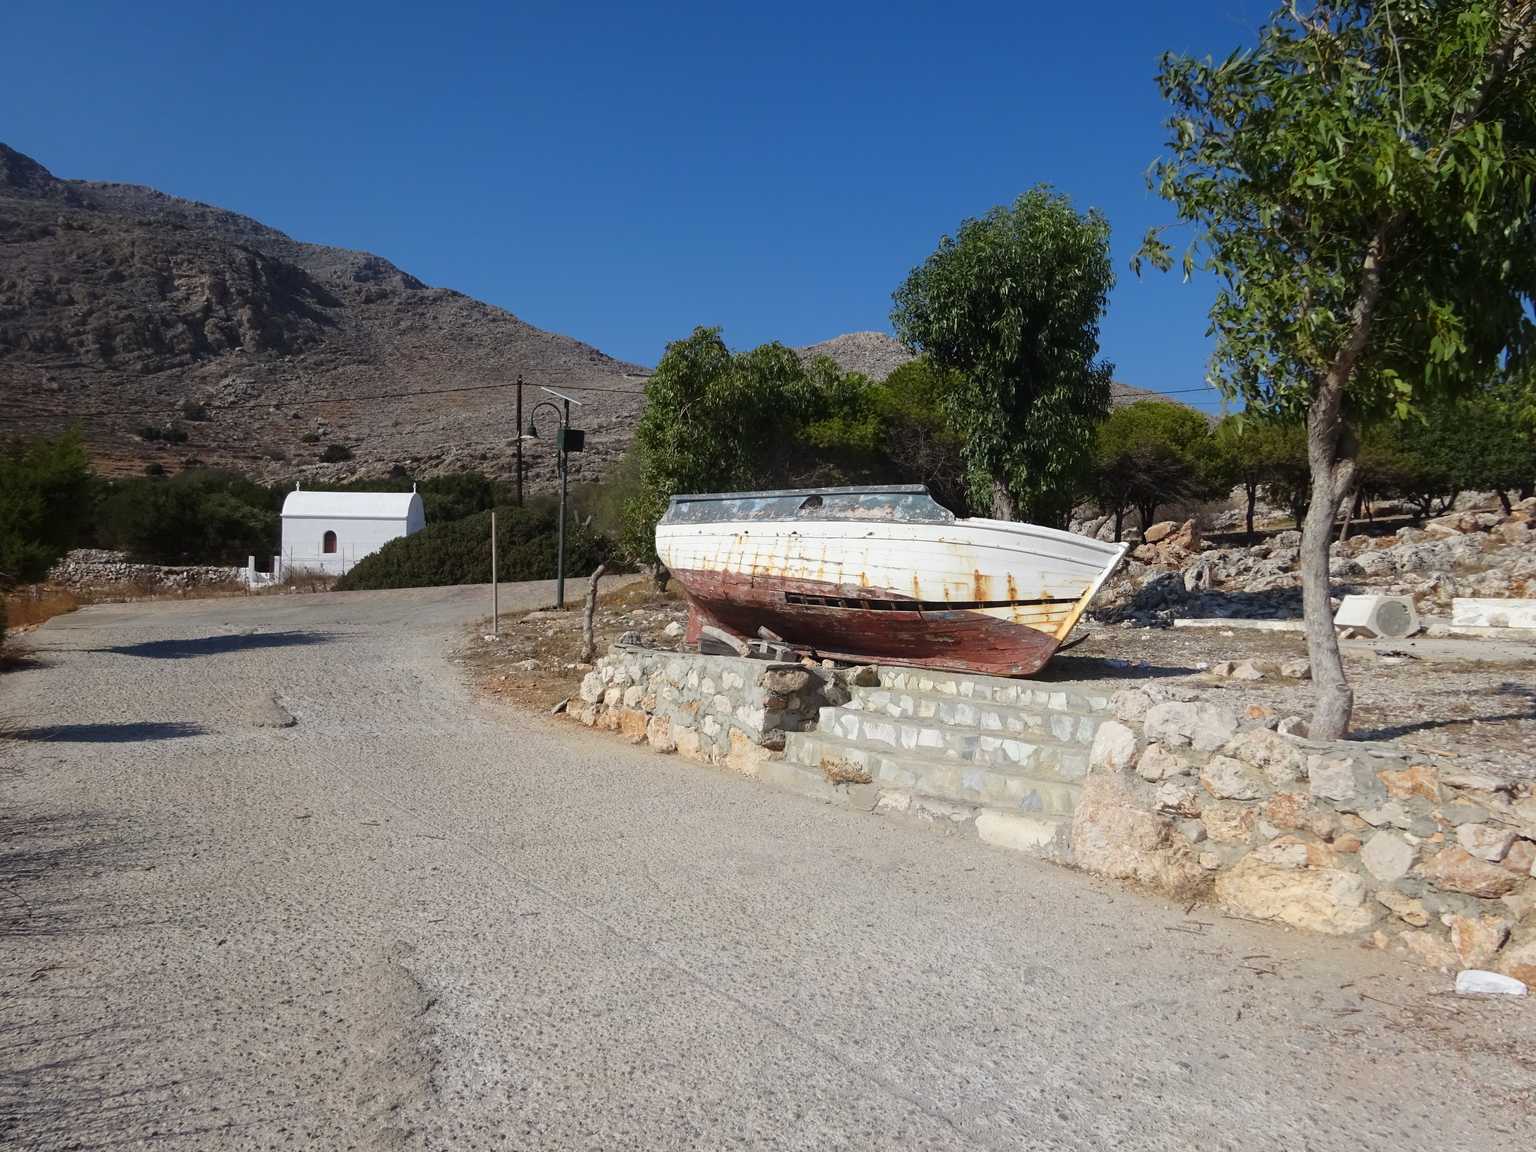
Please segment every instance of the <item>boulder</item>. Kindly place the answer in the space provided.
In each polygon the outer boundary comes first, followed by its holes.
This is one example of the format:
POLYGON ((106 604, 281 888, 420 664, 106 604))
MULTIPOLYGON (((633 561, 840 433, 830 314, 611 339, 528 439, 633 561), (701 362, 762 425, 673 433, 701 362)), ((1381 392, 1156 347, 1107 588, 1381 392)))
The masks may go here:
POLYGON ((1206 834, 1211 841, 1231 843, 1248 843, 1257 824, 1257 813, 1255 809, 1241 804, 1218 802, 1202 806, 1200 821, 1206 834))
POLYGON ((1206 702, 1166 702, 1151 706, 1146 714, 1144 733, 1148 742, 1163 742, 1173 747, 1193 746, 1197 751, 1215 751, 1237 732, 1237 716, 1229 709, 1206 702))
POLYGON ((1283 787, 1302 778, 1305 772, 1306 756, 1295 742, 1266 728, 1254 728, 1238 734, 1222 746, 1223 753, 1263 771, 1270 783, 1276 787, 1283 787))
POLYGON ((1332 802, 1345 812, 1357 812, 1363 807, 1373 807, 1385 798, 1385 788, 1362 756, 1337 755, 1313 757, 1308 766, 1309 789, 1313 797, 1332 802))
POLYGON ((1226 873, 1217 876, 1215 884, 1217 899, 1228 909, 1254 918, 1279 921, 1300 929, 1338 935, 1355 934, 1369 929, 1377 916, 1363 879, 1356 872, 1333 868, 1310 868, 1295 865, 1294 859, 1305 859, 1305 852, 1289 854, 1285 863, 1271 863, 1255 852, 1247 855, 1226 873))
POLYGON ((1179 528, 1178 522, 1172 521, 1164 521, 1152 525, 1145 530, 1142 537, 1143 544, 1157 544, 1175 533, 1179 528))
POLYGON ((1391 882, 1405 877, 1413 865, 1417 855, 1416 849, 1399 835, 1393 832, 1380 831, 1365 841, 1360 851, 1361 862, 1368 872, 1379 881, 1391 882))
POLYGON ((1233 800, 1255 800, 1265 795, 1268 790, 1258 771, 1241 761, 1225 755, 1214 755, 1200 773, 1201 782, 1206 791, 1218 799, 1233 800))
POLYGON ((1377 891, 1376 896, 1377 901, 1406 923, 1421 928, 1428 924, 1429 916, 1422 900, 1411 897, 1395 889, 1384 888, 1377 891))
POLYGON ((1517 939, 1498 958, 1497 971, 1519 980, 1530 986, 1536 986, 1536 934, 1531 934, 1522 939, 1517 939))
POLYGON ((1133 730, 1117 721, 1107 721, 1102 723, 1096 731, 1090 754, 1090 769, 1116 771, 1131 767, 1135 762, 1137 755, 1137 738, 1133 730))
POLYGON ((1174 895, 1188 895, 1201 888, 1203 872, 1188 840, 1176 832, 1171 821, 1145 810, 1117 776, 1089 776, 1074 813, 1071 837, 1073 860, 1085 870, 1116 878, 1132 879, 1174 895))
POLYGON ((1511 926, 1509 921, 1501 917, 1487 915, 1475 917, 1457 915, 1452 917, 1450 926, 1452 946, 1462 967, 1482 969, 1490 964, 1509 936, 1511 926))
POLYGON ((1426 879, 1446 890, 1486 898, 1497 898, 1513 891, 1524 882, 1521 877, 1499 866, 1473 856, 1457 844, 1443 849, 1423 864, 1423 873, 1426 879))
POLYGON ((1405 800, 1418 796, 1436 803, 1440 798, 1438 774, 1435 768, 1427 765, 1413 765, 1403 769, 1388 769, 1377 773, 1390 798, 1405 800))
POLYGON ((1459 845, 1472 855, 1482 860, 1496 863, 1504 859, 1515 842, 1515 832, 1511 829, 1485 824, 1467 823, 1457 827, 1456 834, 1459 845))
POLYGON ((1136 762, 1136 773, 1147 781, 1156 782, 1184 774, 1193 770, 1193 765, 1186 757, 1162 744, 1151 744, 1141 753, 1136 762))

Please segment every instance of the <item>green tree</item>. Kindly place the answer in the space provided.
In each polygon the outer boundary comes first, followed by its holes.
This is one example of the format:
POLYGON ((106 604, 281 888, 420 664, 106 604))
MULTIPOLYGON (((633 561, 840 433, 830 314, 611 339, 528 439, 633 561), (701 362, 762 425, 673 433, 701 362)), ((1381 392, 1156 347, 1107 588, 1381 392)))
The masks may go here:
POLYGON ((15 442, 0 450, 0 580, 38 581, 65 552, 75 545, 88 524, 93 493, 93 482, 85 449, 77 432, 71 431, 54 438, 38 438, 15 442))
POLYGON ((1096 436, 1096 492, 1101 509, 1114 517, 1116 542, 1121 538, 1125 508, 1137 508, 1143 532, 1153 523, 1158 505, 1196 495, 1202 489, 1200 463, 1209 433, 1205 416, 1184 405, 1160 400, 1143 400, 1114 409, 1098 428, 1096 436))
POLYGON ((1305 505, 1307 465, 1304 432, 1300 425, 1243 413, 1227 415, 1215 427, 1203 446, 1202 471, 1208 491, 1226 492, 1239 485, 1244 490, 1246 531, 1250 537, 1255 533, 1255 509, 1261 491, 1269 498, 1290 507, 1299 524, 1305 505))
MULTIPOLYGON (((1311 488, 1302 555, 1303 597, 1316 694, 1311 733, 1333 739, 1346 733, 1353 702, 1330 618, 1328 552, 1337 503, 1352 487, 1358 443, 1352 424, 1390 410, 1403 416, 1435 395, 1460 393, 1491 377, 1504 357, 1527 358, 1536 332, 1529 310, 1536 291, 1536 71, 1530 64, 1536 29, 1531 0, 1319 0, 1282 7, 1260 31, 1258 45, 1219 62, 1166 55, 1159 73, 1160 88, 1172 104, 1170 156, 1155 166, 1151 182, 1195 231, 1183 261, 1186 275, 1200 263, 1221 283, 1211 315, 1225 387, 1255 409, 1305 413, 1311 488)), ((1141 252, 1162 268, 1172 264, 1171 247, 1153 232, 1141 252)))
POLYGON ((1067 198, 1041 185, 1024 194, 1010 207, 996 207, 980 219, 965 220, 954 237, 943 237, 936 251, 895 291, 892 319, 899 336, 909 347, 922 350, 956 385, 942 396, 949 423, 963 438, 968 487, 973 503, 1003 520, 1020 514, 1052 522, 1064 520, 1079 480, 1092 459, 1094 429, 1109 409, 1112 366, 1098 358, 1099 325, 1113 280, 1108 251, 1109 224, 1099 212, 1077 213, 1067 198))
POLYGON ((670 343, 645 388, 646 405, 636 430, 634 446, 639 462, 639 482, 625 512, 623 548, 636 562, 654 564, 654 526, 673 494, 750 489, 764 485, 784 464, 813 406, 812 386, 797 353, 775 342, 738 355, 728 350, 718 328, 699 328, 687 339, 670 343))

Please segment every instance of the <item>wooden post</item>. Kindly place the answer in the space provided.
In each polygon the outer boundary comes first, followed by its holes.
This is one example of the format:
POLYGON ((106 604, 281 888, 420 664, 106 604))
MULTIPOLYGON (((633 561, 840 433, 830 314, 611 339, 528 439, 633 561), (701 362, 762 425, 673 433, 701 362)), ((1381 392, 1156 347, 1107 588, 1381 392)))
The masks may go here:
POLYGON ((496 532, 496 514, 493 508, 491 512, 491 579, 493 604, 492 627, 492 636, 499 636, 499 597, 496 532))
POLYGON ((593 622, 599 582, 605 571, 606 565, 600 563, 591 576, 584 607, 583 636, 580 659, 584 663, 591 663, 595 655, 594 626, 593 622))

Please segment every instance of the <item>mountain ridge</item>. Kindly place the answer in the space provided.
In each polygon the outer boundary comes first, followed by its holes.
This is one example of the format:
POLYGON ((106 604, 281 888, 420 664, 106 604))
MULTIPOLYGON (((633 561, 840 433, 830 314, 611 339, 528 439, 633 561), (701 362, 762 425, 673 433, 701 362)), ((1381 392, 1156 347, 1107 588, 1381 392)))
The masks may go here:
MULTIPOLYGON (((0 143, 0 382, 9 404, 0 435, 58 431, 80 412, 109 412, 81 421, 91 454, 106 473, 134 473, 149 465, 178 466, 188 458, 264 477, 366 475, 399 466, 422 475, 468 467, 510 475, 515 435, 511 390, 455 391, 524 380, 579 394, 590 451, 572 458, 574 476, 595 480, 624 449, 642 402, 643 366, 618 360, 579 340, 533 327, 511 313, 451 289, 432 287, 377 254, 299 241, 253 218, 137 184, 61 179, 28 156, 0 143), (319 462, 323 445, 342 444, 355 456, 346 466, 319 462), (189 438, 172 446, 139 433, 175 424, 189 438), (322 400, 394 392, 418 395, 383 401, 322 400)), ((537 447, 525 453, 534 486, 553 478, 551 454, 537 447)))

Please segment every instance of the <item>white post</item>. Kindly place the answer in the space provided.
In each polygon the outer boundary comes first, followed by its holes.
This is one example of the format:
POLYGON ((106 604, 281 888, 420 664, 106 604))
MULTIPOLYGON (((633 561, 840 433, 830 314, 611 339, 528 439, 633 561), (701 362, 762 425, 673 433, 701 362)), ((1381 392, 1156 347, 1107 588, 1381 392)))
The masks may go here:
POLYGON ((492 625, 492 637, 499 636, 499 597, 496 532, 496 514, 493 508, 491 512, 491 575, 493 606, 492 625))

